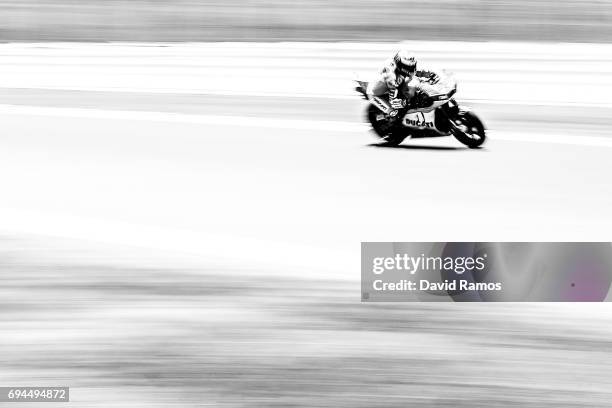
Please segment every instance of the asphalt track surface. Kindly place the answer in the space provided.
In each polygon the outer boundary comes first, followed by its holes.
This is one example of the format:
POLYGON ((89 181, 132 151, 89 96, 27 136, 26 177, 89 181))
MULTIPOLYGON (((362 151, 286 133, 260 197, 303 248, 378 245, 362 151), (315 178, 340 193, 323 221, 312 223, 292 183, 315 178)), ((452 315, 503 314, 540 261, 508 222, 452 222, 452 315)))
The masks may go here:
POLYGON ((359 245, 360 241, 454 241, 609 240, 612 202, 609 108, 602 102, 574 104, 517 103, 517 99, 471 103, 490 128, 490 140, 483 149, 468 150, 451 138, 412 140, 397 148, 381 147, 361 122, 362 102, 341 95, 257 96, 254 88, 240 96, 235 89, 198 92, 104 89, 104 77, 91 89, 6 86, 0 97, 0 168, 3 196, 0 214, 2 226, 2 383, 58 383, 72 385, 75 406, 443 406, 496 407, 521 405, 539 407, 605 406, 609 400, 609 308, 605 305, 369 305, 358 303, 359 245))

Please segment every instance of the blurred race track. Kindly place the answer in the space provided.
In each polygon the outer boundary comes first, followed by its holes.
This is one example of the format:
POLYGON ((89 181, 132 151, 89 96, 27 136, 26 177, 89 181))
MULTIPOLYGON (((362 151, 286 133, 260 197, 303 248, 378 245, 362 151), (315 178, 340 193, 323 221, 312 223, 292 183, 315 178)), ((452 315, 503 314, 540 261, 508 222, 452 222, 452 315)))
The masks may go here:
POLYGON ((406 142, 398 148, 381 148, 362 122, 363 101, 351 95, 353 73, 372 75, 394 46, 381 44, 6 44, 0 46, 0 169, 2 176, 2 311, 0 381, 75 386, 72 406, 360 406, 487 407, 518 405, 541 407, 605 406, 609 399, 609 308, 605 305, 375 305, 358 303, 359 245, 361 241, 475 241, 608 240, 612 224, 611 104, 605 91, 612 81, 610 46, 581 44, 583 58, 574 60, 568 44, 546 46, 484 43, 409 43, 424 59, 455 72, 460 85, 459 101, 471 105, 491 129, 485 149, 467 150, 450 137, 406 142))

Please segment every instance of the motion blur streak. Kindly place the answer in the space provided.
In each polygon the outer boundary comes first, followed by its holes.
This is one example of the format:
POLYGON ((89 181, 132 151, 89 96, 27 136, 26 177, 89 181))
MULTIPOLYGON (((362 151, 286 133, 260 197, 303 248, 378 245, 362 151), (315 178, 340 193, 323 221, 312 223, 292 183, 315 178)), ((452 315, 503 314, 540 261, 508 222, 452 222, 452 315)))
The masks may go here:
POLYGON ((271 278, 263 271, 257 276, 243 275, 239 271, 216 267, 194 266, 196 262, 128 248, 102 246, 64 240, 2 238, 1 330, 0 382, 13 384, 56 383, 71 385, 71 407, 313 406, 320 407, 422 406, 427 407, 603 407, 610 401, 610 329, 607 304, 493 304, 359 304, 358 284, 293 276, 271 278))
POLYGON ((410 0, 331 0, 327 1, 305 0, 294 1, 276 0, 209 0, 205 1, 183 0, 148 1, 138 0, 116 0, 110 1, 88 0, 0 0, 0 25, 3 38, 13 41, 149 41, 281 41, 312 40, 395 41, 399 38, 484 41, 499 40, 604 42, 612 40, 612 5, 606 0, 569 0, 561 2, 553 0, 439 0, 427 2, 410 0))
MULTIPOLYGON (((352 73, 370 76, 375 74, 384 60, 398 48, 399 44, 349 43, 288 43, 130 44, 46 44, 6 44, 0 46, 0 86, 7 88, 21 88, 180 93, 198 94, 207 93, 232 95, 342 98, 353 97, 352 73)), ((548 104, 573 106, 612 107, 606 89, 612 88, 612 44, 552 44, 447 42, 413 41, 401 45, 416 53, 424 63, 446 69, 456 74, 461 99, 544 105, 548 104)))
POLYGON ((610 309, 608 304, 586 305, 387 305, 359 304, 359 241, 544 240, 610 240, 612 198, 610 146, 590 142, 610 139, 610 106, 597 84, 610 87, 610 54, 608 45, 582 45, 583 59, 568 57, 576 45, 488 44, 416 42, 408 44, 436 64, 456 72, 460 97, 468 98, 493 132, 485 150, 466 150, 451 138, 407 142, 398 149, 380 147, 362 124, 363 102, 351 93, 351 70, 369 76, 396 46, 378 44, 312 43, 290 44, 7 44, 0 46, 0 172, 2 179, 0 267, 0 383, 10 385, 66 385, 71 387, 71 407, 245 406, 428 407, 604 407, 610 400, 610 309), (243 126, 235 118, 249 118, 271 126, 243 126), (243 53, 253 56, 238 67, 234 56, 243 53), (576 79, 563 92, 558 91, 566 76, 576 79), (468 61, 459 54, 470 51, 474 57, 468 61), (532 72, 520 68, 529 59, 532 72), (575 140, 577 145, 551 142, 575 140), (355 124, 348 132, 341 123, 355 124))

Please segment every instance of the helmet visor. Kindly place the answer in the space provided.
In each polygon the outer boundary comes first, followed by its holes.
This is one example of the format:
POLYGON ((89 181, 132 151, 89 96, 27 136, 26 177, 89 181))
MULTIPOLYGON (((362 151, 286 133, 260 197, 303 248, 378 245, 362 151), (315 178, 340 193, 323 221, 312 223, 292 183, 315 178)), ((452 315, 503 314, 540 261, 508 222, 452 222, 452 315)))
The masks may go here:
POLYGON ((399 68, 399 72, 405 76, 412 76, 415 74, 416 68, 416 64, 413 64, 409 65, 402 65, 397 68, 399 68))

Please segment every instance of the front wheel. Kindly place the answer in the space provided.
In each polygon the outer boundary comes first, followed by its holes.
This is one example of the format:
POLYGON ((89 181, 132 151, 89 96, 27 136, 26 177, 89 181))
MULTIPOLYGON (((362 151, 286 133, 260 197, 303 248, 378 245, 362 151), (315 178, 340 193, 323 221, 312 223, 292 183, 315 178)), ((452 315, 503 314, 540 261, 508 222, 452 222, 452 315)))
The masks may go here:
POLYGON ((372 130, 381 138, 385 145, 390 146, 396 146, 402 143, 407 136, 404 130, 397 125, 397 118, 389 116, 382 112, 374 105, 369 105, 367 111, 367 121, 372 125, 372 130))
POLYGON ((476 148, 481 146, 486 140, 486 134, 484 126, 480 119, 473 113, 469 111, 461 112, 453 119, 451 119, 451 132, 458 141, 470 148, 476 148))

